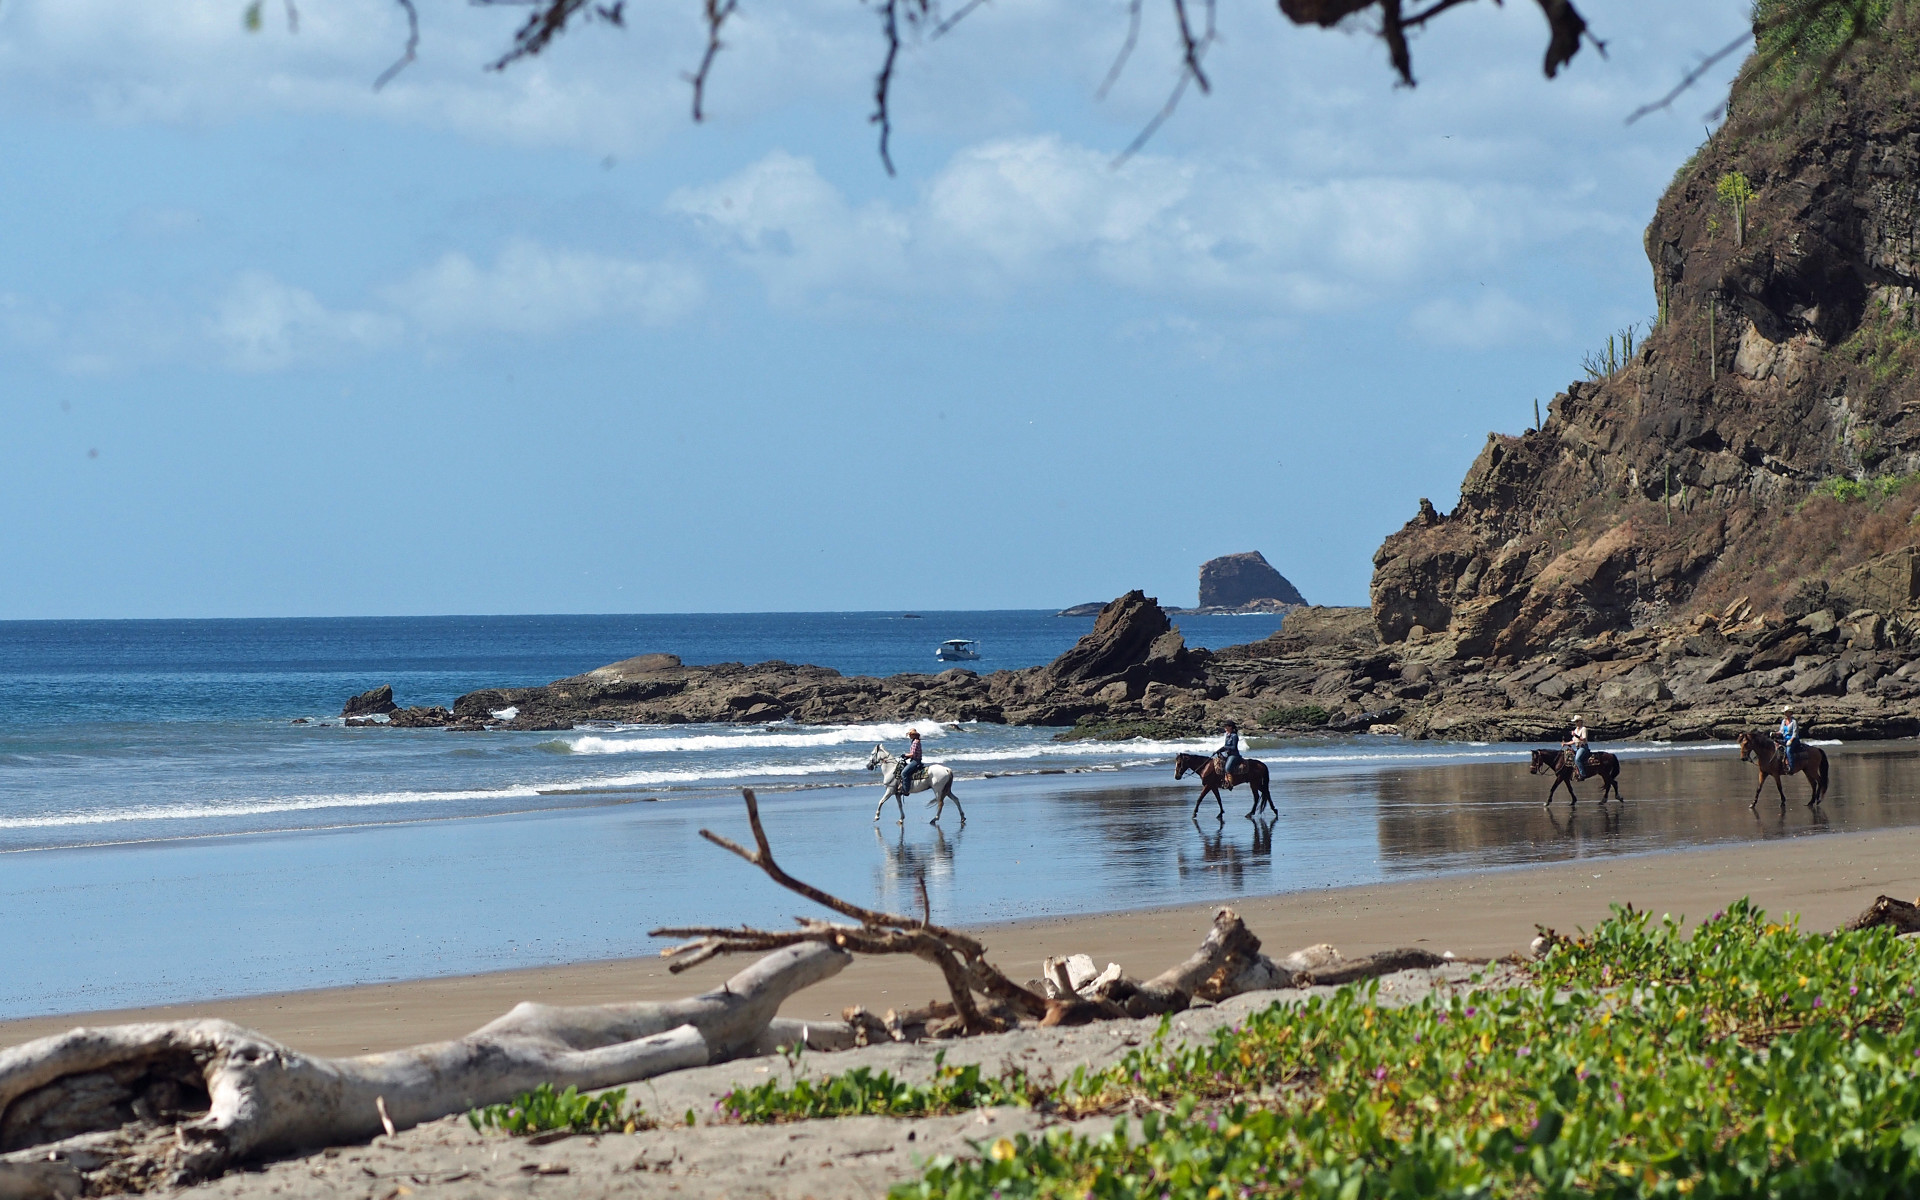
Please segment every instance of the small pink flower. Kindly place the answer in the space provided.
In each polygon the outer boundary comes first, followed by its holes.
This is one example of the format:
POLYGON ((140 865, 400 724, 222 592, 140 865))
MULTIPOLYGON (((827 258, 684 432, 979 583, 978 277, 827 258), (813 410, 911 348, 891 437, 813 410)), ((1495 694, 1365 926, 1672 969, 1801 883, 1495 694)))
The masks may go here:
POLYGON ((1377 1068, 1374 1073, 1375 1080, 1384 1080, 1387 1076, 1388 1072, 1386 1067, 1382 1066, 1377 1068))

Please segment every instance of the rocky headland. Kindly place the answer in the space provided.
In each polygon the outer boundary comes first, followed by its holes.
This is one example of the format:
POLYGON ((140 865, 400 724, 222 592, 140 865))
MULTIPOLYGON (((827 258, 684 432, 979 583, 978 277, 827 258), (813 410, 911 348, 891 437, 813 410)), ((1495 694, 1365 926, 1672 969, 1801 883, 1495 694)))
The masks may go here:
MULTIPOLYGON (((1490 434, 1449 513, 1427 502, 1375 552, 1369 608, 1294 608, 1273 638, 1209 651, 1190 647, 1156 602, 1137 591, 1102 606, 1095 630, 1053 664, 983 676, 964 670, 872 680, 785 662, 688 667, 669 654, 645 655, 538 688, 493 689, 461 697, 452 709, 398 709, 390 695, 357 698, 353 720, 455 728, 559 728, 585 721, 843 722, 918 717, 1071 727, 1071 736, 1201 735, 1231 716, 1256 732, 1361 731, 1482 740, 1556 738, 1577 710, 1605 737, 1707 738, 1772 724, 1791 702, 1815 736, 1906 736, 1920 732, 1920 139, 1920 48, 1903 26, 1792 103, 1796 79, 1746 68, 1725 124, 1674 177, 1645 235, 1659 315, 1644 334, 1620 333, 1522 435, 1490 434)), ((1234 555, 1203 568, 1202 600, 1301 600, 1260 555, 1234 555)))

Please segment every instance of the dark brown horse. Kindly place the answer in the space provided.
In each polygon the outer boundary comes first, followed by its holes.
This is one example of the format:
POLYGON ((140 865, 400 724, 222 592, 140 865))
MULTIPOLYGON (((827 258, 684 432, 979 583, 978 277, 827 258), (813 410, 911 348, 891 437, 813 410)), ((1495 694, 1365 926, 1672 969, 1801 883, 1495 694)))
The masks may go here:
POLYGON ((1270 792, 1268 768, 1259 760, 1243 758, 1239 769, 1229 778, 1224 778, 1218 760, 1210 756, 1187 753, 1176 755, 1176 781, 1191 771, 1199 777, 1203 787, 1194 807, 1195 816, 1208 793, 1215 797, 1219 815, 1224 815, 1224 804, 1220 794, 1223 784, 1229 788, 1241 783, 1247 783, 1254 796, 1254 805, 1245 816, 1252 817, 1264 807, 1278 813, 1270 792))
MULTIPOLYGON (((1578 799, 1573 787, 1575 769, 1573 752, 1568 750, 1535 749, 1532 753, 1530 774, 1538 774, 1545 770, 1553 772, 1554 781, 1545 803, 1550 806, 1558 789, 1563 785, 1568 789, 1571 804, 1577 805, 1578 799)), ((1602 781, 1603 787, 1600 803, 1605 805, 1610 790, 1615 799, 1624 801, 1618 786, 1619 760, 1611 753, 1593 751, 1588 756, 1588 777, 1598 776, 1602 781)))
POLYGON ((1786 801, 1781 778, 1787 774, 1802 773, 1807 776, 1811 790, 1808 806, 1820 805, 1827 791, 1829 782, 1828 758, 1822 749, 1802 743, 1797 747, 1792 771, 1787 769, 1783 750, 1770 734, 1756 731, 1741 734, 1738 739, 1742 761, 1756 761, 1760 779, 1750 807, 1755 807, 1768 778, 1772 777, 1784 808, 1786 801))

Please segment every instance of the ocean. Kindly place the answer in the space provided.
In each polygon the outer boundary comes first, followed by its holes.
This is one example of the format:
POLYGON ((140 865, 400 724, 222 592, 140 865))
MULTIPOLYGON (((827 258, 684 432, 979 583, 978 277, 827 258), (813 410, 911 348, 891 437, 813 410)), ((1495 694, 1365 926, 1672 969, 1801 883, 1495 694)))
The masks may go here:
MULTIPOLYGON (((857 782, 873 743, 901 744, 907 726, 602 728, 574 733, 450 735, 438 730, 345 729, 337 716, 349 695, 388 683, 402 705, 451 704, 459 694, 484 687, 542 684, 640 653, 666 651, 694 664, 779 659, 868 675, 947 669, 932 650, 949 636, 979 639, 983 659, 965 665, 983 672, 1050 662, 1092 628, 1093 620, 1033 611, 954 613, 829 613, 0 623, 0 852, 537 811, 674 797, 724 786, 786 787, 857 782)), ((924 728, 956 768, 978 773, 1120 765, 1160 751, 1054 743, 1050 731, 924 728)), ((1278 628, 1278 617, 1184 618, 1189 644, 1218 646, 1265 637, 1278 628)))
MULTIPOLYGON (((953 766, 962 805, 933 828, 919 802, 874 817, 879 782, 863 767, 874 744, 900 745, 905 725, 600 727, 551 734, 345 728, 336 715, 348 696, 387 682, 402 704, 444 704, 478 687, 543 683, 647 651, 674 652, 690 663, 784 659, 866 674, 937 670, 932 648, 949 636, 980 639, 983 671, 1049 662, 1093 624, 1044 612, 857 613, 0 623, 0 1018, 651 954, 660 924, 784 924, 799 902, 697 837, 702 827, 745 838, 738 788, 756 787, 781 862, 801 877, 861 902, 906 908, 924 878, 939 921, 962 923, 1140 907, 1731 841, 1920 823, 1912 744, 1843 748, 1826 813, 1749 811, 1750 779, 1728 747, 1609 746, 1629 757, 1626 806, 1543 811, 1523 746, 1415 743, 1377 736, 1252 741, 1273 770, 1278 819, 1243 819, 1244 792, 1195 816, 1193 782, 1171 780, 1172 755, 1217 742, 1060 743, 1050 731, 918 720, 930 760, 953 766)), ((1180 617, 1189 644, 1217 647, 1267 636, 1275 617, 1180 617)))

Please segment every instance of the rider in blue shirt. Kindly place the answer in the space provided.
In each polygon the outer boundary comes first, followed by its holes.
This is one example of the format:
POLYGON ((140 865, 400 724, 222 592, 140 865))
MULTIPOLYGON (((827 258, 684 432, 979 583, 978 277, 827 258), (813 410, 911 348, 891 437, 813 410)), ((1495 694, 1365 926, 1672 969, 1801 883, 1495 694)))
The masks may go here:
POLYGON ((1222 766, 1223 774, 1230 780, 1233 774, 1240 766, 1242 762, 1239 746, 1239 735, 1237 723, 1229 720, 1224 725, 1224 745, 1217 754, 1222 766))
POLYGON ((1798 737, 1797 723, 1790 705, 1783 709, 1783 717, 1778 736, 1784 753, 1785 769, 1789 775, 1794 769, 1794 758, 1798 737))

